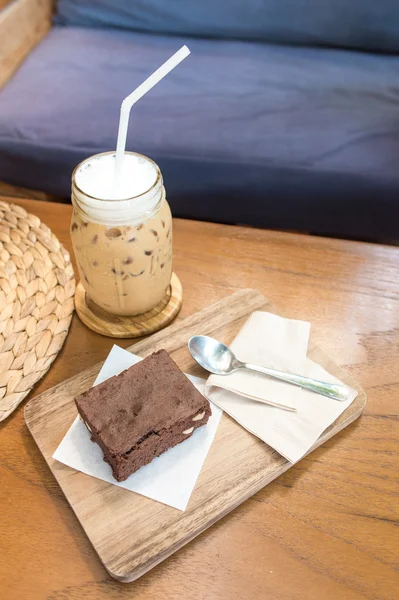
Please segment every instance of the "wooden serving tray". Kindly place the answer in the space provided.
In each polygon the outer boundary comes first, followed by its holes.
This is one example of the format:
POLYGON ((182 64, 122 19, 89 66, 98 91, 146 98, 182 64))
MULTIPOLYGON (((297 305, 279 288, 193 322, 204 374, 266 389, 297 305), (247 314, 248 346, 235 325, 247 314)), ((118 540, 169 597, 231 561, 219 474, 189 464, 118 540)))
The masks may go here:
MULTIPOLYGON (((292 466, 279 454, 239 425, 227 415, 223 414, 212 446, 205 462, 186 511, 182 512, 147 498, 76 471, 52 459, 52 455, 76 416, 74 397, 91 386, 101 367, 100 363, 33 399, 25 407, 25 420, 30 431, 104 566, 111 576, 123 582, 132 582, 162 561, 292 466)), ((212 335, 226 343, 230 343, 250 314, 257 309, 278 313, 261 294, 254 290, 242 290, 132 346, 130 350, 139 355, 144 356, 164 347, 183 370, 194 375, 205 376, 205 372, 192 360, 187 348, 187 340, 194 334, 212 335)), ((349 408, 323 434, 315 444, 314 449, 330 438, 357 418, 365 406, 365 394, 353 379, 310 342, 309 356, 350 386, 358 390, 359 394, 349 408)))

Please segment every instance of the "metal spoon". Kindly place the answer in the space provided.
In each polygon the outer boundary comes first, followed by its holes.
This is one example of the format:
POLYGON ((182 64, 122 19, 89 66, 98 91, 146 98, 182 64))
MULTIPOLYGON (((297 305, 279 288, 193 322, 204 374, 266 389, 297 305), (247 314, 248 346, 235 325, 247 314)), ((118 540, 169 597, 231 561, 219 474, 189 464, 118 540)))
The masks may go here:
POLYGON ((268 376, 303 388, 330 398, 341 401, 347 400, 348 396, 348 389, 342 385, 329 383, 316 380, 298 375, 287 373, 273 369, 239 361, 229 347, 214 339, 206 336, 192 336, 188 343, 189 350, 193 358, 206 370, 217 375, 226 375, 242 368, 258 372, 268 376))

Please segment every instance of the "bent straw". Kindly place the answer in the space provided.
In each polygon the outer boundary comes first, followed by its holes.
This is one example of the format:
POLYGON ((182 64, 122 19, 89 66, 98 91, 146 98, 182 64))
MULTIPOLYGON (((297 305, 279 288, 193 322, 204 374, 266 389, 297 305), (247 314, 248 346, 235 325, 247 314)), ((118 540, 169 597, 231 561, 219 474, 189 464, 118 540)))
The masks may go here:
POLYGON ((124 99, 121 105, 116 152, 114 182, 114 189, 117 190, 118 188, 124 158, 126 143, 130 112, 133 105, 191 53, 187 46, 184 46, 170 58, 150 76, 137 88, 128 96, 124 99))

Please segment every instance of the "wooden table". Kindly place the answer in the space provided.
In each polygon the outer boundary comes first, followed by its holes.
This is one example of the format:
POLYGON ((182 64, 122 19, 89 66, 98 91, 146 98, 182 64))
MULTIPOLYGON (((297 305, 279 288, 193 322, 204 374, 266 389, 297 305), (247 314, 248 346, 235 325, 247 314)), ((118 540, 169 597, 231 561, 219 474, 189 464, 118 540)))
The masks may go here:
MULTIPOLYGON (((399 508, 398 494, 399 300, 399 248, 179 220, 174 220, 174 266, 185 288, 181 319, 240 288, 253 287, 263 291, 286 315, 311 321, 320 344, 358 379, 369 397, 364 416, 170 558, 133 584, 118 584, 106 574, 24 424, 22 405, 0 428, 0 597, 6 600, 94 600, 109 599, 258 600, 269 599, 322 600, 394 599, 399 590, 398 560, 399 540, 397 524, 399 508)), ((63 351, 32 395, 35 395, 105 358, 114 341, 88 331, 75 316, 63 351)), ((65 246, 71 251, 68 229, 71 209, 68 205, 17 200, 49 225, 65 246)), ((122 340, 119 345, 128 346, 132 341, 122 340)))

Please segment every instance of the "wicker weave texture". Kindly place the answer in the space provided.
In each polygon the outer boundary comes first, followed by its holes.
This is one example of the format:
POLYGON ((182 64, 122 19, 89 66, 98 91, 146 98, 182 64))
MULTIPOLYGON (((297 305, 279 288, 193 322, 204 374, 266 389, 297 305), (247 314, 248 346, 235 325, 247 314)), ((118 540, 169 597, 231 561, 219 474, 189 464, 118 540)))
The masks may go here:
POLYGON ((0 201, 0 421, 4 420, 18 406, 35 384, 47 371, 59 352, 68 333, 73 311, 73 299, 75 288, 74 274, 69 255, 48 227, 42 223, 38 217, 28 213, 19 206, 0 201))

